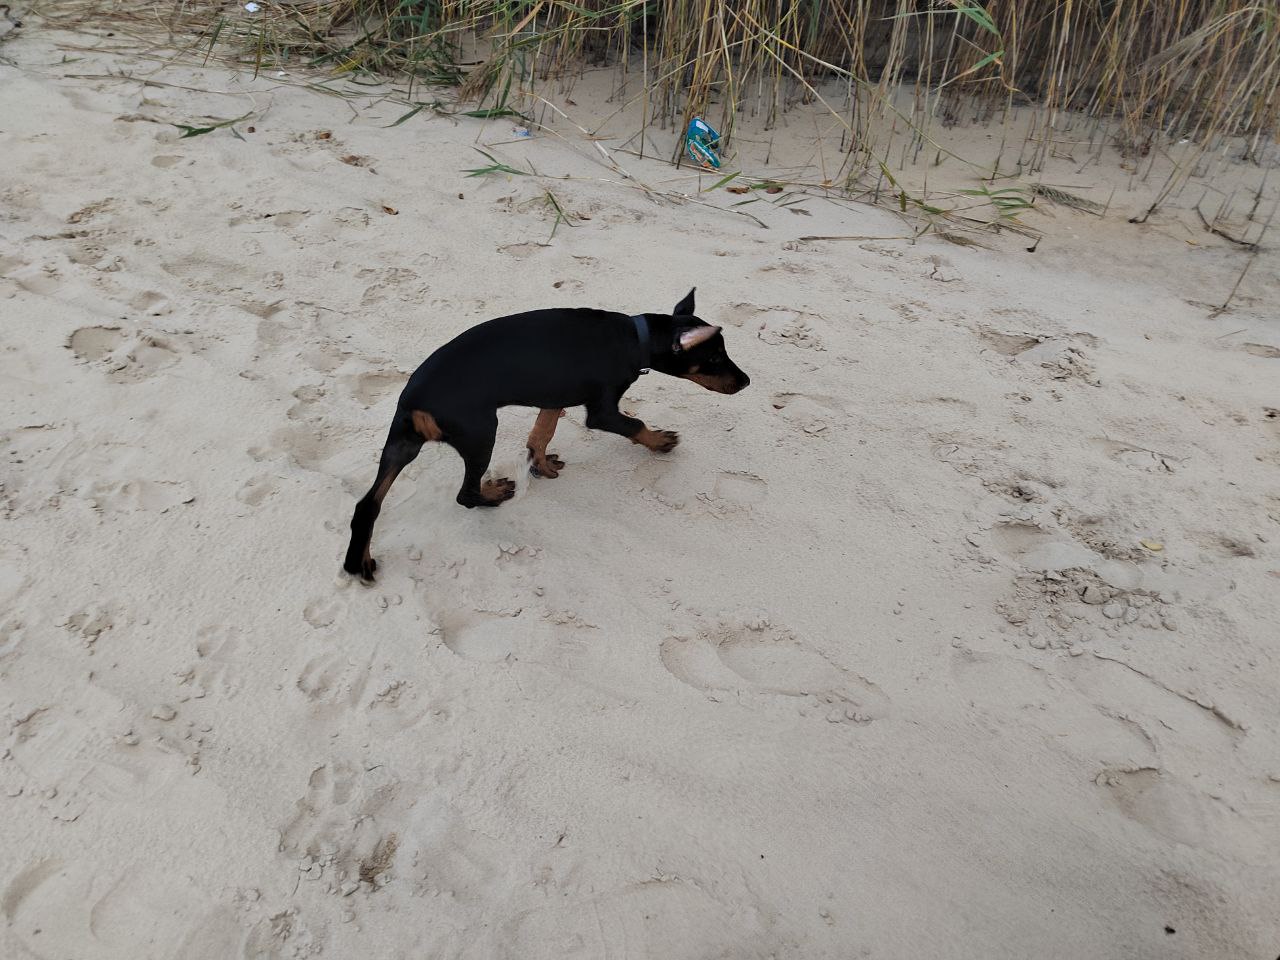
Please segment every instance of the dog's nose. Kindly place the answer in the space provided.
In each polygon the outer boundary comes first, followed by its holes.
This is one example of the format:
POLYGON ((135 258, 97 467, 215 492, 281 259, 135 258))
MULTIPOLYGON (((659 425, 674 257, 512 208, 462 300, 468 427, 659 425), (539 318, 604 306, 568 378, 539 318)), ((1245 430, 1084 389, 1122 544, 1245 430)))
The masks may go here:
POLYGON ((741 380, 737 388, 738 392, 743 389, 750 385, 750 378, 745 373, 741 375, 741 380))

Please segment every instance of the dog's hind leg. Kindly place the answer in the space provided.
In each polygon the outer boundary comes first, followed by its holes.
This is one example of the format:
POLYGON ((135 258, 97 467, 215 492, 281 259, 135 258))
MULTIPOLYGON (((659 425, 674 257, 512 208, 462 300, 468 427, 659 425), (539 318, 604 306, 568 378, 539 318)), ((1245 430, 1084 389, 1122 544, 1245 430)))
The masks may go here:
POLYGON ((378 472, 373 485, 356 506, 351 523, 351 538, 343 566, 348 573, 359 576, 366 581, 372 581, 377 564, 370 555, 370 545, 374 524, 380 512, 382 502, 400 472, 417 457, 426 439, 440 439, 437 427, 433 438, 419 431, 429 422, 434 429, 434 421, 427 415, 397 411, 381 456, 378 472))
POLYGON ((454 447, 463 458, 465 467, 464 479, 456 499, 458 503, 469 509, 476 506, 494 507, 514 497, 516 488, 514 480, 503 478, 482 482, 483 476, 489 465, 494 445, 497 426, 496 413, 491 413, 482 421, 467 424, 467 429, 452 432, 446 441, 454 447))
POLYGON ((529 453, 530 473, 535 476, 550 478, 557 477, 566 464, 555 454, 547 452, 547 447, 553 437, 559 418, 564 416, 565 412, 561 407, 554 409, 541 409, 527 440, 527 448, 529 453))

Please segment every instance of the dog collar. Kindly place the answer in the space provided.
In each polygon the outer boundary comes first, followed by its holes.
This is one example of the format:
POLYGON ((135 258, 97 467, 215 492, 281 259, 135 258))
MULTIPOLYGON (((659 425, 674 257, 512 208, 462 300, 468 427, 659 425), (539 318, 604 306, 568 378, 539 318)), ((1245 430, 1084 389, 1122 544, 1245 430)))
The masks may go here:
POLYGON ((652 350, 649 325, 647 319, 644 315, 633 315, 631 319, 635 328, 639 343, 641 358, 641 366, 640 373, 645 375, 649 372, 652 350))

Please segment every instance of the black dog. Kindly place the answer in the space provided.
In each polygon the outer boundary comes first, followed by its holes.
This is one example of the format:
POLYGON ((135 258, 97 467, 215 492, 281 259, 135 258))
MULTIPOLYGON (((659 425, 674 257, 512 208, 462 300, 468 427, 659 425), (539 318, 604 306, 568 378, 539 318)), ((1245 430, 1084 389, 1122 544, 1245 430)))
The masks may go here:
POLYGON ((694 290, 669 315, 647 314, 634 316, 593 309, 553 309, 528 312, 491 320, 469 329, 430 355, 410 378, 399 399, 374 484, 355 508, 344 570, 371 581, 377 565, 370 555, 371 534, 382 502, 400 471, 418 455, 425 441, 444 441, 453 447, 465 461, 465 475, 456 501, 466 507, 497 506, 515 495, 515 482, 507 478, 482 482, 494 447, 498 408, 517 404, 541 409, 527 442, 531 474, 554 479, 565 464, 546 449, 565 407, 586 405, 586 427, 619 434, 656 452, 669 452, 679 442, 676 432, 652 430, 641 421, 620 413, 618 405, 625 391, 650 368, 728 395, 747 387, 750 379, 728 358, 720 329, 694 317, 694 290))

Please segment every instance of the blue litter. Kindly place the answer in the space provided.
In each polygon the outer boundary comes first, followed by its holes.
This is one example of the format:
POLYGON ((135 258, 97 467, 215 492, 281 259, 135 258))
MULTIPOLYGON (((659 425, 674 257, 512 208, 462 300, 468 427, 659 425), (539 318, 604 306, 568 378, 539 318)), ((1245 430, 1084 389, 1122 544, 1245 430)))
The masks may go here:
POLYGON ((722 164, 716 150, 721 136, 701 118, 696 117, 690 120, 685 137, 686 152, 691 160, 707 169, 718 170, 722 164))

